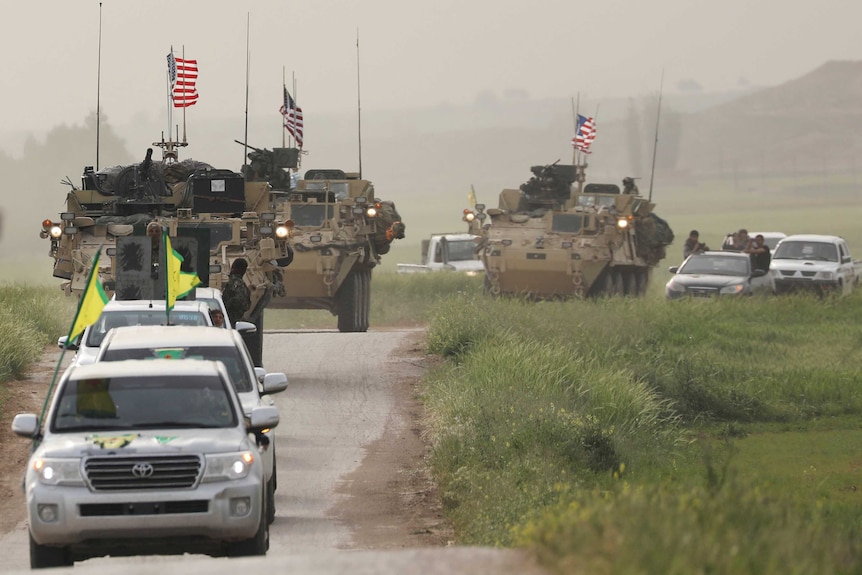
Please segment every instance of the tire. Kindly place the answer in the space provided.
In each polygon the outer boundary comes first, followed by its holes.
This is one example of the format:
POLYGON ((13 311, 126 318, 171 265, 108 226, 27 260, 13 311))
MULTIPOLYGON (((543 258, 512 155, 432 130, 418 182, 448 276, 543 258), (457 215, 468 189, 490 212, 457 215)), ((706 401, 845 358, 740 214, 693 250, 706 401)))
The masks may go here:
POLYGON ((33 540, 32 535, 29 536, 30 556, 30 561, 31 569, 51 568, 72 566, 74 562, 72 560, 68 549, 61 547, 53 547, 40 545, 33 540))
POLYGON ((349 273, 340 287, 337 293, 337 323, 339 332, 355 332, 360 331, 360 311, 359 307, 361 292, 361 281, 359 278, 360 272, 354 270, 349 273))
POLYGON ((635 272, 636 277, 637 289, 637 296, 645 296, 647 292, 649 281, 649 269, 637 269, 635 272))
POLYGON ((627 297, 635 297, 638 295, 637 276, 638 270, 633 269, 622 271, 624 287, 624 292, 627 297))
POLYGON ((611 295, 615 297, 624 295, 623 272, 616 269, 612 271, 612 278, 613 290, 611 295))
POLYGON ((370 269, 363 272, 363 279, 364 287, 362 303, 362 319, 360 331, 365 332, 369 329, 370 325, 371 290, 372 272, 370 269))
POLYGON ((266 482, 266 516, 267 526, 274 522, 276 514, 275 503, 275 469, 273 469, 273 474, 269 481, 266 482))
POLYGON ((269 547, 269 525, 267 521, 268 515, 266 489, 265 486, 262 500, 264 508, 261 513, 258 529, 253 537, 246 540, 230 543, 228 547, 228 557, 264 556, 269 547))
POLYGON ((599 294, 603 297, 612 297, 614 294, 614 289, 613 270, 610 268, 606 268, 602 280, 602 288, 599 294))

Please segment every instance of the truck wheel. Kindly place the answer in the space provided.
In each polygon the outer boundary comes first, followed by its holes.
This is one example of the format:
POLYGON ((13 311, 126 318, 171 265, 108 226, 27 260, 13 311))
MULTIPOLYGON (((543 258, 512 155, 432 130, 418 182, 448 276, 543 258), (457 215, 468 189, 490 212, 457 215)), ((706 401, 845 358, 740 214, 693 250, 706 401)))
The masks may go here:
POLYGON ((649 269, 639 269, 635 271, 637 287, 637 295, 642 296, 646 295, 647 290, 649 281, 649 269))
POLYGON ((613 272, 610 268, 606 268, 603 275, 602 282, 602 288, 600 294, 604 297, 612 297, 614 293, 614 289, 613 272))
POLYGON ((637 282, 637 276, 638 271, 633 269, 625 270, 622 273, 624 285, 624 292, 627 297, 635 297, 638 295, 637 282))
POLYGON ((32 535, 29 536, 31 570, 35 569, 61 567, 72 566, 74 562, 71 559, 68 549, 61 547, 53 547, 40 545, 33 540, 32 535))
POLYGON ((269 481, 266 482, 266 518, 267 524, 271 524, 274 522, 276 513, 275 506, 275 470, 273 470, 273 474, 269 481))
POLYGON ((612 296, 620 296, 624 295, 623 273, 619 270, 614 269, 612 273, 612 279, 613 287, 612 296))
POLYGON ((255 556, 265 555, 269 547, 269 525, 267 521, 266 497, 264 486, 264 491, 262 499, 263 508, 261 510, 258 530, 252 538, 243 541, 233 542, 228 545, 228 556, 232 557, 255 556))
POLYGON ((367 332, 370 324, 371 283, 371 279, 372 274, 371 270, 364 270, 359 275, 360 279, 361 293, 359 300, 359 325, 357 331, 363 332, 367 332))
POLYGON ((341 332, 354 332, 358 331, 358 323, 357 319, 358 313, 357 305, 358 301, 357 271, 351 271, 345 278, 337 293, 337 318, 338 330, 341 332))

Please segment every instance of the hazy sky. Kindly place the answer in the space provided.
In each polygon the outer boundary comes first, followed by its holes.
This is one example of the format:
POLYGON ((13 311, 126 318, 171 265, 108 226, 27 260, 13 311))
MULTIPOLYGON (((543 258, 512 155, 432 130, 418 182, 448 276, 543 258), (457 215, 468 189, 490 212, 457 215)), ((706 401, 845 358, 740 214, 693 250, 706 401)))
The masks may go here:
POLYGON ((848 0, 726 0, 722 2, 695 0, 531 0, 439 0, 424 2, 409 0, 145 0, 106 0, 101 4, 88 0, 2 0, 4 31, 0 38, 4 62, 3 119, 0 130, 45 129, 61 123, 79 123, 95 109, 99 92, 102 112, 115 123, 166 117, 165 55, 171 48, 199 61, 199 103, 188 110, 190 123, 214 117, 244 116, 246 105, 246 29, 250 29, 249 113, 272 112, 277 123, 284 71, 290 86, 295 73, 298 101, 307 115, 356 111, 356 34, 360 34, 362 110, 469 103, 485 90, 504 98, 522 89, 532 98, 584 96, 593 99, 656 92, 664 69, 666 92, 678 91, 682 81, 692 80, 707 91, 733 89, 745 82, 760 85, 776 84, 803 74, 832 59, 855 60, 862 56, 857 30, 862 12, 862 5, 848 0), (97 91, 97 64, 101 13, 101 88, 97 91))

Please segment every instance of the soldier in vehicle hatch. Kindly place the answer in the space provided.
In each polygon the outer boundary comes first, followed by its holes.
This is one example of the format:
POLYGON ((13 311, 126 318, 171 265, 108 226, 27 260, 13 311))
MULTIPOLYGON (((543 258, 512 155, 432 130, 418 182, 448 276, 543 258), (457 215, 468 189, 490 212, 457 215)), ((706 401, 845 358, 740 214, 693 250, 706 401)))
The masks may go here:
POLYGON ((232 262, 228 282, 222 291, 223 299, 230 323, 234 325, 240 320, 248 310, 251 304, 250 299, 250 292, 244 281, 243 277, 249 264, 245 258, 238 258, 232 262))

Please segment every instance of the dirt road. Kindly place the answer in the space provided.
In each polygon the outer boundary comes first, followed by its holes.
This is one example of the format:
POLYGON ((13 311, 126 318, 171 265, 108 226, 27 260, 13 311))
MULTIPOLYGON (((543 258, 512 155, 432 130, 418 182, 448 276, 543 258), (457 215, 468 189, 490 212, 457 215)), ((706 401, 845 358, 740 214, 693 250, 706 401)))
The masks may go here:
MULTIPOLYGON (((291 383, 286 391, 275 397, 282 421, 276 430, 278 489, 276 495, 277 517, 271 528, 271 547, 267 557, 248 561, 266 561, 266 568, 294 568, 306 573, 539 573, 535 566, 519 552, 490 549, 452 547, 452 532, 442 515, 438 496, 427 466, 428 447, 421 437, 422 407, 416 396, 416 387, 429 361, 422 351, 423 330, 379 330, 363 334, 328 332, 266 332, 263 362, 270 371, 285 371, 291 383)), ((29 380, 17 383, 3 416, 0 438, 5 452, 13 454, 7 477, 2 477, 0 556, 4 557, 4 571, 29 572, 25 507, 19 488, 29 443, 8 432, 11 418, 17 410, 39 410, 58 353, 51 352, 29 380)), ((75 572, 114 573, 120 564, 127 574, 151 571, 155 562, 162 573, 207 571, 209 575, 237 570, 237 561, 186 556, 182 558, 148 557, 94 559, 76 564, 75 572)))

